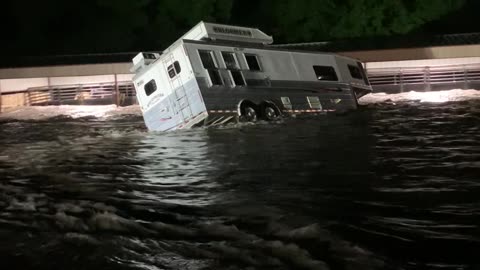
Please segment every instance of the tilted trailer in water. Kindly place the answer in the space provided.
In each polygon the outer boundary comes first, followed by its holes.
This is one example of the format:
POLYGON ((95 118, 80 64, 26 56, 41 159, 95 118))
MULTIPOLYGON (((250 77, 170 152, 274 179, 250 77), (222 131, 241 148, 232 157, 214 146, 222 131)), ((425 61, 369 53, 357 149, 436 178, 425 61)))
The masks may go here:
POLYGON ((255 121, 259 119, 272 120, 283 115, 315 114, 356 109, 358 98, 372 91, 361 63, 354 59, 329 53, 285 50, 269 46, 273 41, 271 37, 257 29, 208 23, 201 22, 161 53, 139 53, 133 60, 132 70, 135 74, 133 81, 146 125, 151 130, 165 131, 190 128, 199 125, 218 125, 233 121, 255 121))

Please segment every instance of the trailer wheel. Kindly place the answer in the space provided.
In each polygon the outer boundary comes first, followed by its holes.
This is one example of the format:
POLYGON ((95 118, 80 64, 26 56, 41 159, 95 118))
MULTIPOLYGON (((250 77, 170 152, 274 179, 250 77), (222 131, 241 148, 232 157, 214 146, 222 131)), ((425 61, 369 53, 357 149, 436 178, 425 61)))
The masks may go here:
POLYGON ((253 108, 249 106, 245 106, 244 109, 244 113, 243 115, 246 121, 251 122, 255 122, 257 119, 257 114, 254 108, 253 108))
POLYGON ((272 121, 278 119, 278 118, 280 115, 278 108, 273 104, 268 102, 266 102, 262 104, 262 118, 268 121, 272 121))
POLYGON ((257 119, 257 105, 251 101, 245 100, 241 102, 239 108, 239 112, 241 120, 249 122, 255 122, 257 119))

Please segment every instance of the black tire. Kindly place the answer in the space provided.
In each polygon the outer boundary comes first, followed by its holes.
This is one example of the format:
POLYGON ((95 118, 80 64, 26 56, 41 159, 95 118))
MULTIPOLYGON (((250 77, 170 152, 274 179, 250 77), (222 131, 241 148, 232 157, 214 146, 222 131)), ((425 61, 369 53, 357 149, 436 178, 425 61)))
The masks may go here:
POLYGON ((242 116, 245 121, 250 122, 255 122, 257 119, 257 114, 256 109, 249 105, 244 105, 246 106, 242 106, 242 116))
POLYGON ((278 108, 276 108, 276 106, 270 103, 264 103, 262 106, 262 118, 265 120, 269 121, 273 121, 279 118, 280 114, 278 108))

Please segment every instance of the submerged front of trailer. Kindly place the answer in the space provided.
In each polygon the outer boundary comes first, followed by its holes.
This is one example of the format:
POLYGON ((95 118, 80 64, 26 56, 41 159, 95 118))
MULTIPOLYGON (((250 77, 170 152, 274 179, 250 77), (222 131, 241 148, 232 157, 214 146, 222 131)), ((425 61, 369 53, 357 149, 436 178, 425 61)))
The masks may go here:
POLYGON ((189 128, 203 121, 208 116, 196 78, 193 73, 191 66, 181 43, 170 48, 161 55, 144 53, 138 55, 134 67, 135 75, 133 79, 137 95, 137 99, 141 108, 145 123, 149 130, 160 131, 169 131, 178 129, 189 128))

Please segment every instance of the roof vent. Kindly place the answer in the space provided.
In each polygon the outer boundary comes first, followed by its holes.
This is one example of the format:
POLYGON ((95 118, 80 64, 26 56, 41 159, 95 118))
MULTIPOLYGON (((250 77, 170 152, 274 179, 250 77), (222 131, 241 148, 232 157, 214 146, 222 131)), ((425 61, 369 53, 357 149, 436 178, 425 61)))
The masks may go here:
POLYGON ((212 40, 235 41, 247 43, 263 44, 264 45, 273 43, 273 38, 260 30, 256 28, 251 28, 218 24, 201 22, 193 28, 183 36, 179 39, 194 40, 212 40))
POLYGON ((136 72, 136 71, 145 67, 156 61, 159 57, 160 59, 160 54, 156 53, 149 53, 143 52, 138 54, 133 58, 132 63, 133 61, 133 67, 129 70, 132 72, 136 72))

